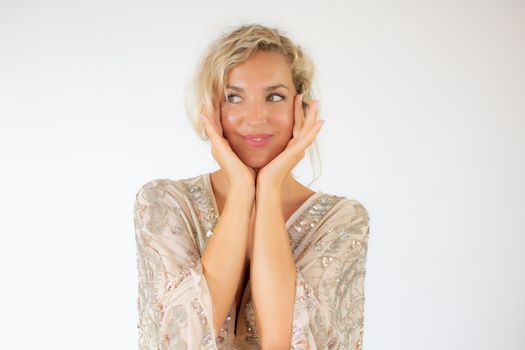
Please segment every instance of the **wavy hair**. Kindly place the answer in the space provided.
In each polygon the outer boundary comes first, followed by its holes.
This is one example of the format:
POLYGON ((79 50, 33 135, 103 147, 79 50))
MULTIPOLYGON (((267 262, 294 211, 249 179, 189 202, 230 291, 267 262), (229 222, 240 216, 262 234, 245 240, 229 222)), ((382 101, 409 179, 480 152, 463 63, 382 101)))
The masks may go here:
MULTIPOLYGON (((312 89, 313 85, 315 68, 313 62, 300 45, 296 44, 286 36, 279 29, 256 24, 239 26, 228 32, 222 32, 219 37, 209 44, 201 57, 193 77, 187 85, 185 106, 187 115, 198 137, 203 141, 207 141, 208 137, 200 117, 201 113, 211 115, 215 109, 220 107, 221 99, 226 99, 225 78, 230 70, 237 65, 243 63, 256 51, 268 51, 280 53, 288 60, 292 75, 293 82, 297 93, 303 95, 303 107, 307 112, 310 102, 315 98, 312 89)), ((312 180, 308 186, 318 179, 322 171, 322 164, 319 154, 317 141, 314 141, 306 151, 311 162, 313 173, 312 180), (319 176, 315 176, 315 165, 314 159, 318 161, 320 168, 319 176)))

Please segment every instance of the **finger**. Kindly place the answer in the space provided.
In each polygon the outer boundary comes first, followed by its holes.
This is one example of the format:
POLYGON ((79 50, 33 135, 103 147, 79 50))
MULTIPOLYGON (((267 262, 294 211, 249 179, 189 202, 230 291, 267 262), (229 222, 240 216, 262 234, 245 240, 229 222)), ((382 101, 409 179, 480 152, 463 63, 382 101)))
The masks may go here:
POLYGON ((208 116, 204 114, 201 114, 201 118, 203 122, 204 126, 210 140, 210 141, 214 142, 218 135, 217 131, 215 127, 211 122, 208 116))
POLYGON ((220 114, 221 114, 220 108, 216 108, 214 111, 214 116, 213 120, 217 131, 220 136, 223 136, 223 132, 222 125, 220 118, 220 114))
POLYGON ((305 137, 310 131, 314 126, 317 118, 318 101, 316 100, 315 100, 310 103, 307 114, 308 114, 307 118, 305 120, 303 127, 300 132, 299 135, 299 139, 301 139, 305 137))
POLYGON ((293 159, 299 160, 303 158, 306 151, 309 146, 313 143, 319 132, 321 128, 324 123, 324 120, 319 120, 311 129, 309 133, 305 135, 302 139, 298 140, 299 139, 292 139, 289 143, 287 147, 283 152, 289 154, 293 159))
POLYGON ((222 167, 228 160, 227 154, 232 151, 229 148, 228 142, 220 135, 218 133, 209 117, 205 114, 201 114, 201 118, 203 119, 204 125, 210 141, 213 156, 222 167))
POLYGON ((302 95, 297 94, 296 96, 295 94, 294 107, 294 119, 293 134, 293 138, 297 138, 303 126, 304 120, 304 110, 302 106, 302 95))
POLYGON ((317 121, 308 133, 298 142, 304 150, 310 146, 314 141, 323 125, 325 121, 322 119, 317 121))
POLYGON ((302 139, 291 139, 285 151, 288 150, 294 154, 296 153, 303 154, 306 150, 314 141, 323 125, 326 120, 322 119, 316 122, 314 126, 309 133, 305 135, 302 139))
POLYGON ((215 132, 215 133, 219 134, 219 129, 216 121, 217 115, 216 110, 214 110, 210 113, 212 114, 204 114, 208 123, 213 129, 215 132))

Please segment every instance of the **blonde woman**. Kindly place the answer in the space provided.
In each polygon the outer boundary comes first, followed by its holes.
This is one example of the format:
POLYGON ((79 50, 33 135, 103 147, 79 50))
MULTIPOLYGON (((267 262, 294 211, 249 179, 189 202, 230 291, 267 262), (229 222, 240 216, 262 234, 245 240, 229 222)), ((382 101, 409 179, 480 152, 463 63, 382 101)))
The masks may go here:
POLYGON ((314 143, 322 125, 317 116, 318 102, 312 97, 313 64, 300 47, 276 29, 258 25, 239 26, 215 40, 207 49, 197 70, 189 97, 188 111, 198 136, 211 143, 211 152, 220 167, 217 171, 183 179, 156 179, 144 184, 137 193, 135 205, 135 225, 139 279, 138 310, 139 348, 147 349, 361 349, 364 324, 364 280, 369 228, 367 211, 357 200, 312 190, 294 179, 292 170, 314 143))

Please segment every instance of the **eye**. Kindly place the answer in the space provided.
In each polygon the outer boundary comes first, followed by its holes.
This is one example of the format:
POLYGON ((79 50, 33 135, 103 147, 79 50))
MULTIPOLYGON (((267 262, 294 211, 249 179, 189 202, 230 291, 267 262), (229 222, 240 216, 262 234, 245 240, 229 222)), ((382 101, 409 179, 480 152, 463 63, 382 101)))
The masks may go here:
POLYGON ((273 93, 269 95, 270 97, 270 98, 274 96, 276 96, 280 98, 280 100, 274 100, 271 102, 279 102, 285 100, 286 97, 283 95, 275 93, 273 93))
POLYGON ((234 94, 228 94, 227 97, 227 101, 231 103, 238 103, 236 102, 232 102, 232 98, 236 97, 239 98, 241 98, 238 95, 234 94))

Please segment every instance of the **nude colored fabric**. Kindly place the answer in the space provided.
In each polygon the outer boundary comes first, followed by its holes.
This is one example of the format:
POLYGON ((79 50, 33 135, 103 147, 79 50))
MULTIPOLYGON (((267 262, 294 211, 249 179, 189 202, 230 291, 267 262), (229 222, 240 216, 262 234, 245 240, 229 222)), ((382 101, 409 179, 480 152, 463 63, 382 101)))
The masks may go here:
MULTIPOLYGON (((217 205, 210 182, 210 173, 180 180, 158 179, 147 182, 137 192, 134 207, 134 220, 137 249, 138 284, 138 315, 139 349, 260 349, 251 297, 249 280, 244 291, 238 316, 234 302, 218 337, 214 337, 213 312, 212 302, 200 260, 213 229, 219 219, 217 205)), ((361 349, 364 326, 364 284, 369 226, 368 213, 358 200, 328 194, 318 191, 305 201, 287 221, 286 226, 297 269, 292 340, 291 349, 361 349)))

